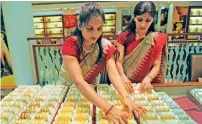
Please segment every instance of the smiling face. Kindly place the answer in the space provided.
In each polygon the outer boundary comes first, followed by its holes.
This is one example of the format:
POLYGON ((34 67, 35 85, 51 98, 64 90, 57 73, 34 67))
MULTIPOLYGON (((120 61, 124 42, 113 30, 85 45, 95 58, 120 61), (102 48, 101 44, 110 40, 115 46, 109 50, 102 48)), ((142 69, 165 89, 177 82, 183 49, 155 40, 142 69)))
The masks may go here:
POLYGON ((153 21, 154 20, 152 16, 147 12, 148 13, 141 14, 143 15, 138 15, 134 17, 134 21, 136 22, 136 31, 140 33, 147 33, 147 32, 153 21))
POLYGON ((104 22, 101 16, 97 15, 98 16, 91 16, 91 17, 87 24, 85 26, 84 23, 80 30, 84 38, 84 42, 87 42, 91 44, 92 42, 92 44, 96 43, 96 42, 101 35, 102 34, 104 22))

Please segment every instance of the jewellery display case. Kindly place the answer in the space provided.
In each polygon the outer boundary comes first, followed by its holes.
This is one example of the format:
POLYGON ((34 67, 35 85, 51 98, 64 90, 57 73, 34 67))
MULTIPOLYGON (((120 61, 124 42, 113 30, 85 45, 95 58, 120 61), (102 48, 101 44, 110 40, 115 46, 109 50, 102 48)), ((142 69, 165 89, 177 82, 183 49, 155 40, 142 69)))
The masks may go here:
MULTIPOLYGON (((38 85, 25 85, 23 86, 15 87, 14 90, 4 97, 1 101, 1 109, 2 113, 1 123, 23 123, 34 122, 59 124, 60 123, 79 123, 100 124, 102 123, 107 124, 109 123, 102 111, 87 100, 80 92, 75 85, 70 86, 69 88, 63 85, 46 85, 42 87, 38 85)), ((164 123, 162 124, 179 123, 196 124, 202 121, 201 117, 202 115, 202 82, 190 82, 188 83, 161 83, 153 84, 153 90, 145 92, 140 92, 139 88, 141 84, 133 84, 134 94, 128 95, 133 99, 135 103, 144 107, 149 111, 143 115, 143 119, 139 120, 135 117, 127 121, 132 124, 139 123, 145 124, 150 123, 164 123)), ((93 86, 97 93, 117 108, 126 111, 128 110, 124 107, 123 102, 120 95, 116 91, 112 85, 104 84, 99 84, 97 87, 93 86)))
POLYGON ((37 37, 60 37, 64 36, 63 21, 63 16, 61 15, 55 15, 51 16, 47 16, 39 17, 34 17, 34 23, 35 33, 37 37))
POLYGON ((114 13, 105 13, 105 16, 106 22, 103 28, 103 35, 112 35, 116 34, 116 14, 114 13))
MULTIPOLYGON (((202 33, 202 7, 200 6, 190 6, 188 11, 188 15, 187 28, 187 33, 202 33)), ((191 36, 192 37, 188 37, 188 39, 197 39, 196 35, 195 37, 191 36)))

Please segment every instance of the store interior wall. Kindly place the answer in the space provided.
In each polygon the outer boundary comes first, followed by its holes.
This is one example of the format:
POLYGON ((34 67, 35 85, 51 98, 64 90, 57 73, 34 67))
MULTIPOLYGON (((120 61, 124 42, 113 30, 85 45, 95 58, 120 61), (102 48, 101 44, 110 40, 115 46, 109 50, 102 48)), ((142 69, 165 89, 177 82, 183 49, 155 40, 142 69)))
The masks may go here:
POLYGON ((35 83, 34 76, 34 71, 32 61, 32 57, 31 50, 29 44, 27 40, 28 37, 33 37, 34 35, 34 26, 32 12, 32 3, 29 1, 18 2, 16 1, 3 1, 2 4, 2 8, 4 19, 5 26, 8 42, 8 44, 12 60, 13 67, 13 71, 15 76, 16 81, 16 85, 30 85, 35 83))
MULTIPOLYGON (((127 8, 112 9, 111 10, 116 13, 116 34, 117 34, 121 31, 125 29, 125 26, 122 26, 122 17, 127 15, 131 15, 131 19, 133 18, 133 14, 134 8, 130 7, 132 8, 129 8, 125 9, 127 8)), ((57 15, 61 14, 63 15, 78 14, 79 10, 76 9, 72 10, 73 9, 63 10, 62 9, 59 11, 54 11, 38 12, 33 12, 32 16, 40 16, 53 15, 57 15)), ((169 19, 168 23, 166 27, 170 28, 169 29, 165 31, 168 33, 172 33, 172 27, 173 23, 172 25, 173 11, 173 4, 170 4, 169 9, 170 7, 169 12, 169 19), (170 29, 171 27, 171 31, 170 29)), ((158 21, 156 31, 160 31, 161 27, 160 26, 160 18, 161 8, 156 7, 158 8, 157 12, 158 10, 158 21)), ((105 12, 113 12, 109 9, 104 9, 105 12)), ((68 32, 68 30, 64 30, 65 34, 69 33, 68 32)), ((163 6, 162 8, 164 8, 163 6)), ((71 28, 70 30, 72 30, 71 28)))

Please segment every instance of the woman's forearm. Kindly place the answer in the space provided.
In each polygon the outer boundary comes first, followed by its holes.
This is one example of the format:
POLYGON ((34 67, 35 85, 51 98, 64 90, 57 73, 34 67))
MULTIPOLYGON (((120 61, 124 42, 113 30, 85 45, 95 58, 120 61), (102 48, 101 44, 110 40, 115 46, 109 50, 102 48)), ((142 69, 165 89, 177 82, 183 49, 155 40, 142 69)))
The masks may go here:
POLYGON ((105 112, 109 109, 111 105, 105 100, 99 96, 91 86, 85 81, 83 76, 82 71, 79 64, 77 59, 75 57, 69 56, 63 56, 63 58, 65 66, 67 69, 72 80, 75 84, 79 91, 91 102, 105 112))
POLYGON ((158 74, 160 70, 161 60, 161 54, 156 61, 155 61, 151 70, 148 75, 153 78, 155 78, 158 74))
POLYGON ((157 66, 153 66, 153 68, 151 70, 148 75, 152 77, 153 78, 154 78, 158 75, 160 68, 160 66, 156 65, 157 66))
POLYGON ((83 95, 91 102, 98 107, 103 111, 105 112, 109 109, 111 105, 105 100, 98 95, 95 91, 88 83, 83 80, 82 84, 80 79, 80 83, 76 83, 76 86, 83 95))
POLYGON ((118 72, 119 72, 120 76, 125 75, 124 72, 123 67, 121 62, 120 64, 119 60, 116 64, 118 72))
POLYGON ((112 58, 107 61, 107 65, 106 66, 107 70, 110 80, 117 91, 118 91, 122 98, 126 96, 128 96, 128 94, 127 90, 126 90, 124 85, 118 72, 117 68, 115 64, 115 62, 113 58, 112 58))

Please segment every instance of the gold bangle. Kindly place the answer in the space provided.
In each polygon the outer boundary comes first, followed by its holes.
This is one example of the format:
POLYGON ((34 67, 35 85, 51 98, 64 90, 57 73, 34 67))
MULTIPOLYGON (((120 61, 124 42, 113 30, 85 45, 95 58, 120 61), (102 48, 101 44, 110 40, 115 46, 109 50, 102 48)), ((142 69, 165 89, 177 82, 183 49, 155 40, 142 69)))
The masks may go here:
POLYGON ((113 107, 113 105, 111 105, 111 107, 106 111, 105 115, 106 115, 111 112, 111 111, 113 107))

